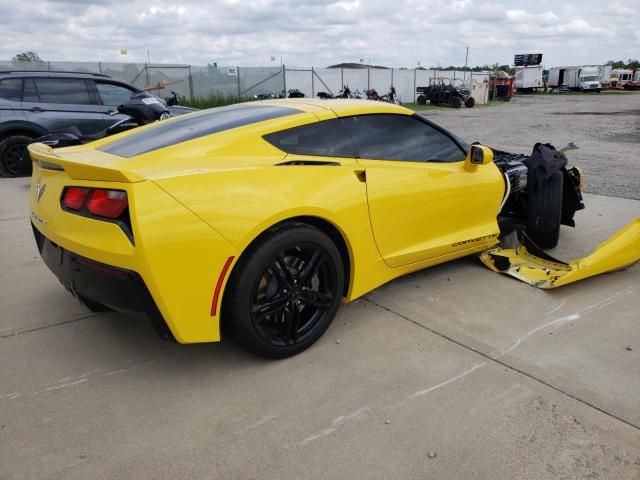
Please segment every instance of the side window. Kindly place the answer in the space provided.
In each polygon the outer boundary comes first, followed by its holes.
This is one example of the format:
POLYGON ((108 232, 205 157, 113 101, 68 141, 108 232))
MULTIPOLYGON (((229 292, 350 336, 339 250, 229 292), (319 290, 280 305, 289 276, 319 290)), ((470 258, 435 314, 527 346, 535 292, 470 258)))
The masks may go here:
POLYGON ((10 78, 6 79, 0 80, 0 98, 12 101, 20 102, 22 94, 22 78, 10 78))
POLYGON ((41 102, 46 103, 73 104, 88 105, 92 103, 85 81, 81 79, 63 78, 36 78, 35 81, 41 102))
POLYGON ((353 135, 359 157, 365 159, 391 160, 421 162, 457 162, 465 159, 465 152, 448 136, 434 127, 411 116, 386 114, 354 116, 353 135))
POLYGON ((356 153, 345 119, 340 118, 313 123, 263 136, 267 141, 276 147, 288 153, 303 155, 338 157, 355 157, 356 153))
POLYGON ((118 106, 128 102, 133 91, 120 85, 100 82, 96 82, 96 86, 104 105, 111 106, 118 106))

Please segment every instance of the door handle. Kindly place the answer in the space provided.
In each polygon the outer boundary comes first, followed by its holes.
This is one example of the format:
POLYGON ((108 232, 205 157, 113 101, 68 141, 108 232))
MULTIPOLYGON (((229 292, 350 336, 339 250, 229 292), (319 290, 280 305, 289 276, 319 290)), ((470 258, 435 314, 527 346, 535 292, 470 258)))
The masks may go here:
POLYGON ((32 107, 30 110, 33 112, 40 113, 45 111, 40 107, 32 107))

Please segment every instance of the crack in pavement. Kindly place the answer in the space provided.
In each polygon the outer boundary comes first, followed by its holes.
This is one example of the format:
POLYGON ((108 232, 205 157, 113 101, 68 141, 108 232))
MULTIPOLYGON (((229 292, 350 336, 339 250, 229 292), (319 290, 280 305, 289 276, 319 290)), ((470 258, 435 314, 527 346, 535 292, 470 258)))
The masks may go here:
POLYGON ((87 319, 96 317, 104 313, 90 313, 73 319, 60 321, 55 323, 31 327, 27 327, 23 329, 19 329, 0 334, 0 339, 4 339, 42 330, 54 327, 76 322, 87 319))
POLYGON ((375 301, 365 296, 364 300, 396 316, 413 324, 463 348, 481 356, 487 360, 518 373, 560 393, 578 402, 619 421, 637 430, 640 430, 640 426, 633 423, 590 402, 568 392, 559 387, 545 381, 502 360, 497 356, 485 353, 474 348, 448 335, 422 324, 375 301))

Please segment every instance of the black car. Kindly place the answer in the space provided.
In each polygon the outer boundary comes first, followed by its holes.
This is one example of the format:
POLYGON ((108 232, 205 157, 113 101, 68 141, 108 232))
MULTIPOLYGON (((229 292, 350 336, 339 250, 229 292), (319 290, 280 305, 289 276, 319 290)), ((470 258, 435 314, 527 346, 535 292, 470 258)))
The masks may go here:
MULTIPOLYGON (((13 176, 26 145, 36 138, 50 133, 66 131, 71 128, 75 128, 83 135, 97 134, 125 117, 115 113, 118 106, 127 102, 133 93, 140 92, 137 88, 127 83, 102 74, 69 72, 7 71, 0 73, 0 176, 13 176)), ((172 106, 167 108, 172 115, 187 113, 193 109, 172 106)))

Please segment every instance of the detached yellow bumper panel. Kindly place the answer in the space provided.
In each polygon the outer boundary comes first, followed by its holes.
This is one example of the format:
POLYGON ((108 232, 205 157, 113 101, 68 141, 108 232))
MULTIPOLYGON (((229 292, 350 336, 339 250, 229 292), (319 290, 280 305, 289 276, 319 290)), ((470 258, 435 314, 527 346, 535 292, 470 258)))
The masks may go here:
POLYGON ((505 273, 531 285, 544 289, 554 288, 600 274, 621 269, 640 261, 640 217, 632 222, 612 237, 598 246, 593 253, 585 257, 572 260, 568 264, 545 255, 537 256, 530 253, 525 246, 521 245, 514 249, 503 249, 499 247, 483 252, 481 259, 484 264, 495 272, 505 273))

